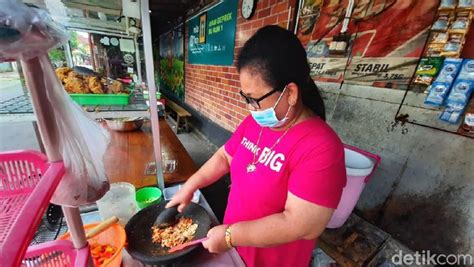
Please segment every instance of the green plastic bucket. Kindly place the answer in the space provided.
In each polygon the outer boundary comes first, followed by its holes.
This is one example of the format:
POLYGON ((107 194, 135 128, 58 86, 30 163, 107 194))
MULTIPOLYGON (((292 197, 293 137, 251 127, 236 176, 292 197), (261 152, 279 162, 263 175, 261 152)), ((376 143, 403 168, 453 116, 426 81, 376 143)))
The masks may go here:
POLYGON ((159 188, 155 187, 146 187, 139 189, 136 193, 136 198, 137 206, 141 209, 152 205, 157 204, 162 200, 162 192, 159 188))

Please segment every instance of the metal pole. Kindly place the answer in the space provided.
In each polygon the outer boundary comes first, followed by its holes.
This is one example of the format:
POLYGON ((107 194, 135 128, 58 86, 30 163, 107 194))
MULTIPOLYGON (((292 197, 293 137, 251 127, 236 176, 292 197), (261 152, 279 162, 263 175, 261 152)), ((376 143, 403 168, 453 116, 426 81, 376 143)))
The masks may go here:
POLYGON ((67 27, 68 30, 75 31, 81 31, 89 33, 93 33, 110 36, 114 36, 124 38, 132 38, 132 36, 125 33, 118 32, 114 31, 103 31, 92 28, 87 28, 71 27, 67 27))
MULTIPOLYGON (((44 75, 41 63, 38 57, 23 62, 22 60, 24 74, 27 86, 30 92, 32 105, 36 115, 38 126, 46 152, 49 161, 54 162, 63 160, 59 150, 58 130, 55 121, 55 116, 54 111, 47 97, 45 85, 43 77, 44 75)), ((78 208, 70 208, 62 207, 71 233, 71 237, 74 247, 79 249, 87 245, 87 241, 85 235, 79 210, 78 208)))
POLYGON ((139 47, 138 41, 138 37, 136 34, 134 38, 135 49, 136 61, 137 67, 138 79, 138 83, 141 84, 143 80, 142 79, 142 74, 141 63, 139 47))
POLYGON ((91 61, 93 70, 97 71, 97 66, 95 58, 94 46, 92 34, 89 34, 88 32, 88 39, 90 51, 91 61))
POLYGON ((294 32, 295 36, 297 34, 299 21, 301 11, 304 5, 305 0, 301 0, 300 2, 299 0, 299 4, 298 6, 296 20, 295 25, 294 32))
POLYGON ((158 186, 163 190, 165 186, 164 181, 162 163, 159 124, 156 96, 156 86, 154 78, 154 68, 151 32, 149 9, 149 0, 141 0, 141 10, 143 34, 143 40, 145 59, 146 75, 149 93, 149 100, 151 112, 151 121, 153 140, 155 158, 157 169, 157 176, 158 186))
POLYGON ((67 42, 64 44, 64 48, 66 59, 66 60, 68 67, 72 67, 74 66, 72 56, 71 48, 69 42, 67 42))
POLYGON ((345 33, 347 31, 349 22, 351 17, 352 12, 354 7, 354 4, 355 0, 349 0, 348 8, 347 8, 344 20, 343 19, 343 24, 340 32, 343 33, 345 33))

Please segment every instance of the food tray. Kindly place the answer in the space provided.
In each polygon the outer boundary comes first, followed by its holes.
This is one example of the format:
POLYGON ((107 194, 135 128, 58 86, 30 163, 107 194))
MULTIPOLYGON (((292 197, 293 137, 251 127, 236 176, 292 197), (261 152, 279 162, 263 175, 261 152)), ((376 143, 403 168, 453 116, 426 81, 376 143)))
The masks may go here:
POLYGON ((130 96, 132 94, 69 94, 74 101, 80 105, 127 105, 129 104, 130 96))
POLYGON ((53 241, 29 247, 21 263, 21 266, 30 267, 37 266, 60 267, 86 267, 89 259, 89 245, 81 249, 75 249, 71 241, 61 240, 59 241, 53 241))
POLYGON ((65 171, 63 162, 56 162, 52 163, 47 161, 47 157, 42 153, 34 151, 13 151, 0 153, 0 260, 1 266, 19 266, 29 244, 32 239, 51 198, 65 171))

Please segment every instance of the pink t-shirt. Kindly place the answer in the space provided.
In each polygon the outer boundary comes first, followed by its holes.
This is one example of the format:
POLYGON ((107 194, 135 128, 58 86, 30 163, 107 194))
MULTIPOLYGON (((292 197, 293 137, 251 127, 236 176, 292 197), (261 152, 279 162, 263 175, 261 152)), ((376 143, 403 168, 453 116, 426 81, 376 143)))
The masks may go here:
MULTIPOLYGON (((225 145, 226 152, 232 157, 231 168, 231 187, 224 219, 225 224, 258 219, 273 214, 283 212, 288 191, 300 198, 324 207, 336 208, 340 200, 342 190, 346 183, 343 146, 337 135, 323 120, 318 117, 311 118, 293 126, 271 152, 270 149, 283 132, 264 128, 257 148, 256 143, 261 128, 250 115, 241 124, 225 145), (247 173, 247 165, 253 161, 253 150, 258 160, 255 172, 247 173)), ((316 240, 299 240, 287 244, 266 248, 244 247, 237 247, 237 250, 247 266, 292 266, 309 266, 312 251, 316 244, 316 240)))

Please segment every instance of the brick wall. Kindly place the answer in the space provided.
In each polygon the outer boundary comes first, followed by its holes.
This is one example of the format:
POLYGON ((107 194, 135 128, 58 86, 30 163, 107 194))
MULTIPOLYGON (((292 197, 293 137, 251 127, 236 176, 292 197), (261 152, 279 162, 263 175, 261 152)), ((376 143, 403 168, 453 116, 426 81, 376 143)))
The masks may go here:
MULTIPOLYGON (((239 76, 235 67, 235 60, 243 44, 260 28, 266 25, 277 24, 287 29, 289 14, 289 9, 291 5, 290 22, 294 15, 295 0, 259 0, 254 14, 250 20, 246 20, 242 18, 240 8, 242 0, 239 0, 234 57, 234 66, 216 66, 188 64, 187 55, 188 40, 185 38, 185 53, 186 57, 185 72, 185 102, 203 115, 227 130, 233 131, 238 125, 248 114, 246 107, 239 94, 240 86, 239 76)), ((187 27, 185 36, 188 36, 187 27)))

